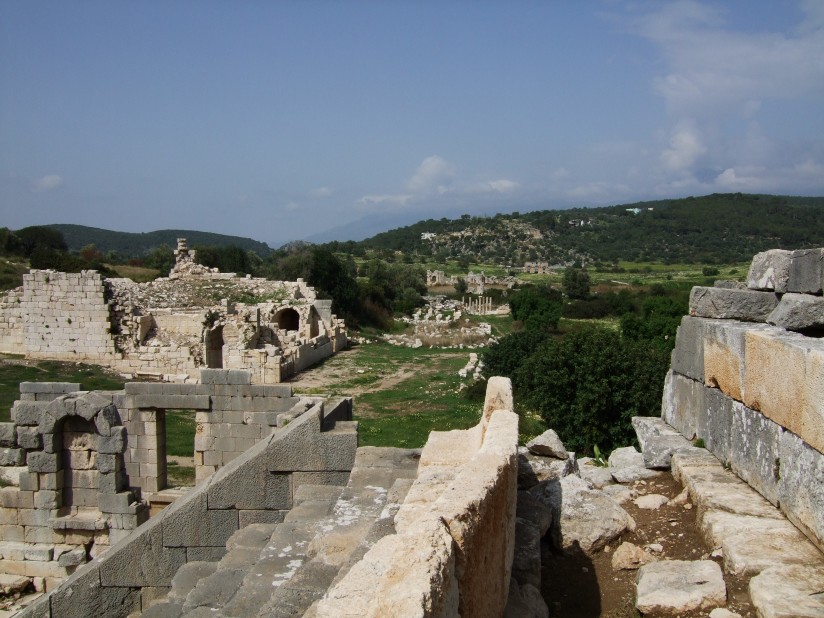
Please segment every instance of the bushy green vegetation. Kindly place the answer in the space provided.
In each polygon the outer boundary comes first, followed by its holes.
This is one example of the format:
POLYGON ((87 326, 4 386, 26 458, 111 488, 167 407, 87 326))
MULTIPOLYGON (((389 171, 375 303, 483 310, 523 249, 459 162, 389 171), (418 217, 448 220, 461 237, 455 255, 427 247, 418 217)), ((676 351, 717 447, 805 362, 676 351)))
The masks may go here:
MULTIPOLYGON (((630 420, 632 416, 659 416, 662 389, 678 324, 687 310, 687 294, 678 286, 665 287, 660 285, 634 295, 627 291, 608 295, 603 305, 613 317, 620 311, 620 328, 607 328, 589 320, 561 324, 561 332, 550 332, 546 329, 528 328, 505 337, 485 351, 483 358, 486 375, 504 375, 512 379, 515 392, 517 412, 531 424, 538 415, 546 426, 555 429, 570 449, 591 455, 596 444, 607 452, 613 448, 633 443, 635 439, 630 420)), ((593 303, 597 297, 586 301, 576 301, 579 312, 582 303, 593 303)))

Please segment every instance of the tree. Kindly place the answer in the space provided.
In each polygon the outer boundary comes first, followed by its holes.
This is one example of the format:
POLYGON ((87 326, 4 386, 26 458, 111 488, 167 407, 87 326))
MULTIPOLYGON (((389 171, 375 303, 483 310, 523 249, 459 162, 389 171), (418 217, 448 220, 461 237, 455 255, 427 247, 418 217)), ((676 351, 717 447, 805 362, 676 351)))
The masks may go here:
POLYGON ((563 289, 569 298, 574 299, 585 299, 589 297, 590 293, 590 278, 588 272, 584 269, 570 266, 565 269, 562 283, 563 289))
POLYGON ((175 257, 172 249, 167 244, 161 244, 153 249, 145 261, 147 267, 158 270, 162 276, 168 275, 175 263, 175 257))
POLYGON ((564 339, 548 339, 514 371, 514 383, 519 398, 525 406, 538 412, 549 427, 555 429, 570 450, 591 453, 594 444, 606 450, 633 443, 634 435, 630 421, 633 416, 652 416, 660 414, 660 396, 669 362, 669 353, 644 341, 632 341, 611 330, 592 328, 569 334, 564 339))
POLYGON ((60 231, 44 226, 30 226, 14 232, 24 256, 30 257, 37 247, 41 247, 60 252, 66 252, 68 248, 62 233, 60 231))
POLYGON ((547 330, 557 328, 562 312, 561 295, 557 290, 544 286, 528 286, 511 295, 509 303, 513 318, 523 323, 525 330, 547 330))
POLYGON ((466 294, 468 290, 468 285, 464 277, 459 277, 456 282, 454 286, 457 294, 462 295, 466 294))

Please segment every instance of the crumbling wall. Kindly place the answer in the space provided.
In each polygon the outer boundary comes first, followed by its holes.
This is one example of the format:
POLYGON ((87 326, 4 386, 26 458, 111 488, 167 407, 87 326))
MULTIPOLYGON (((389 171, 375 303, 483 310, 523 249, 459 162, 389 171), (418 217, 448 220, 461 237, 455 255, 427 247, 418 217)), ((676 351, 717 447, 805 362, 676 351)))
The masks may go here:
POLYGON ((23 287, 8 291, 0 297, 0 351, 13 354, 24 354, 25 350, 23 322, 25 317, 22 307, 23 287))
POLYGON ((711 452, 778 508, 820 548, 824 549, 824 437, 824 297, 824 248, 791 252, 774 250, 756 255, 748 275, 747 287, 721 282, 712 288, 695 287, 690 297, 690 315, 682 318, 663 397, 662 417, 688 438, 701 438, 711 452))
POLYGON ((105 361, 114 357, 116 353, 115 344, 111 334, 110 307, 101 275, 95 271, 83 271, 79 273, 69 273, 35 270, 23 276, 24 282, 21 303, 23 314, 23 332, 25 353, 30 357, 66 360, 91 360, 97 362, 105 361))
POLYGON ((148 607, 149 602, 169 592, 172 578, 183 563, 199 560, 217 561, 226 551, 226 542, 233 533, 244 526, 262 521, 281 522, 292 505, 293 492, 301 483, 344 484, 353 465, 357 443, 356 424, 334 419, 335 411, 326 412, 322 402, 318 402, 276 433, 272 433, 114 546, 102 557, 80 568, 49 595, 42 597, 25 611, 25 615, 70 617, 101 616, 122 617, 148 607))
POLYGON ((517 471, 518 416, 513 412, 511 385, 507 378, 490 378, 481 422, 471 429, 431 433, 422 453, 417 477, 395 519, 397 533, 381 539, 314 608, 318 617, 403 615, 408 616, 446 617, 456 616, 499 617, 503 614, 507 599, 514 549, 517 471))

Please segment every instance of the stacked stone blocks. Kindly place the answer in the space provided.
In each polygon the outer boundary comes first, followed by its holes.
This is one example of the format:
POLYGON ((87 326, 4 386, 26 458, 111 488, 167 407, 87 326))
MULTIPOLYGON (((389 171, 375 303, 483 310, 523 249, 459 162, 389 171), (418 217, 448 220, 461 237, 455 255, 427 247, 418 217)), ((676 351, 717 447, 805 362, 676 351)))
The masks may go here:
POLYGON ((748 274, 747 289, 724 285, 708 288, 693 288, 689 314, 681 322, 664 391, 662 417, 688 438, 701 438, 712 453, 777 507, 820 548, 824 549, 824 460, 824 318, 824 249, 793 251, 775 250, 756 255, 748 274))
POLYGON ((69 617, 94 615, 125 616, 135 611, 147 609, 150 602, 169 592, 172 578, 182 565, 192 561, 216 561, 226 553, 226 542, 233 533, 249 524, 282 522, 292 504, 296 488, 303 483, 345 484, 354 462, 357 440, 356 423, 351 422, 351 407, 337 405, 327 411, 322 402, 317 402, 287 425, 270 434, 122 540, 100 558, 79 569, 50 594, 28 608, 23 615, 69 617))

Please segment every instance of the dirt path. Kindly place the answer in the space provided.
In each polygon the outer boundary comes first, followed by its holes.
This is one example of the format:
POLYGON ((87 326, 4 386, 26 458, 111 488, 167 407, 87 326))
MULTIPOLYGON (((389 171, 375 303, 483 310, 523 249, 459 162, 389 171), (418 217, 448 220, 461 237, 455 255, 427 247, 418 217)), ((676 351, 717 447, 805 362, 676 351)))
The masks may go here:
MULTIPOLYGON (((640 509, 630 501, 621 505, 636 521, 636 530, 625 534, 605 549, 590 556, 583 554, 565 556, 553 551, 545 539, 542 554, 542 592, 553 618, 635 618, 640 616, 635 609, 635 599, 637 570, 613 570, 611 562, 614 551, 624 541, 640 546, 656 543, 664 546, 659 558, 682 560, 719 559, 710 557, 711 550, 705 546, 696 526, 696 508, 665 505, 655 510, 640 509)), ((748 579, 724 574, 728 599, 726 608, 746 618, 756 618, 747 590, 748 579)), ((672 498, 678 495, 682 488, 668 472, 654 479, 636 482, 632 487, 640 494, 659 494, 672 498)), ((707 618, 708 610, 679 613, 679 618, 707 618)), ((652 614, 646 614, 645 618, 657 618, 652 614)))

